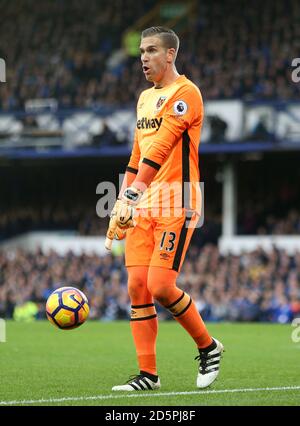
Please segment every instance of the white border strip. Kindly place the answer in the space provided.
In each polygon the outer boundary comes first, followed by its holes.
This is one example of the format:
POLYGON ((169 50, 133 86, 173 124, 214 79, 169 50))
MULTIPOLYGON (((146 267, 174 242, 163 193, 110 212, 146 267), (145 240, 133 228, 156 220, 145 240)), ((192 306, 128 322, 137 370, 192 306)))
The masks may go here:
POLYGON ((195 391, 175 392, 157 393, 154 391, 143 393, 145 392, 129 393, 121 393, 117 395, 111 395, 113 394, 105 395, 89 396, 75 397, 53 398, 46 399, 26 400, 0 401, 0 405, 28 405, 32 404, 55 403, 72 401, 105 400, 114 399, 131 398, 154 397, 161 397, 183 395, 210 395, 230 393, 264 392, 267 391, 281 391, 300 390, 300 385, 298 386, 270 387, 262 388, 229 389, 217 390, 195 391))

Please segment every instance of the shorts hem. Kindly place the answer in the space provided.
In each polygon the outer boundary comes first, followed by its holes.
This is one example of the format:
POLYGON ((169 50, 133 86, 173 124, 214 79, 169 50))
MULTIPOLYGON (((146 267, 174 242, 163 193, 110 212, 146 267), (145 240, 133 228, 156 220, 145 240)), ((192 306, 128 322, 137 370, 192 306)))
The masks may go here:
POLYGON ((147 261, 143 261, 139 262, 125 262, 125 267, 138 266, 150 266, 150 261, 146 262, 147 261))

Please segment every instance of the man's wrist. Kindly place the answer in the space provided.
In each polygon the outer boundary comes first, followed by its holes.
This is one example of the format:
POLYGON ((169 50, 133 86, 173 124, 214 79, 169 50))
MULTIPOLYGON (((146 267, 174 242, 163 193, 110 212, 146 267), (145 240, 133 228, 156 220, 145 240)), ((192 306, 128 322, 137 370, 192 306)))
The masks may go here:
POLYGON ((143 193, 143 191, 134 185, 130 185, 132 186, 126 188, 123 193, 121 199, 129 204, 133 205, 137 205, 142 197, 143 193))
POLYGON ((134 187, 137 190, 142 192, 143 194, 147 188, 147 185, 145 183, 135 180, 134 180, 130 186, 130 187, 134 187))

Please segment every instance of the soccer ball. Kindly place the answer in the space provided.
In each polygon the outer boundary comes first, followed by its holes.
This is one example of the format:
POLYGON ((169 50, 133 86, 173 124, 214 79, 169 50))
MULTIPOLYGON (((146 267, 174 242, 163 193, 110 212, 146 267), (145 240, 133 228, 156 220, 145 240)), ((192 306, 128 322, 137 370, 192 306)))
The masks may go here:
POLYGON ((87 319, 89 312, 88 300, 83 292, 73 287, 61 287, 54 291, 49 297, 46 304, 46 314, 49 321, 54 325, 61 329, 68 330, 76 328, 83 324, 87 319))

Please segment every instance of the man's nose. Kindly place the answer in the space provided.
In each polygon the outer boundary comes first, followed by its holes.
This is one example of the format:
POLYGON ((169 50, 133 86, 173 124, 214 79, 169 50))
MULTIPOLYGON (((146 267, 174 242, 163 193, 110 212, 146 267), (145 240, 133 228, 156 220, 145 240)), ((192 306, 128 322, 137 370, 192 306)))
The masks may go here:
POLYGON ((141 56, 141 60, 144 64, 144 62, 148 62, 149 59, 147 54, 145 53, 144 52, 141 56))

